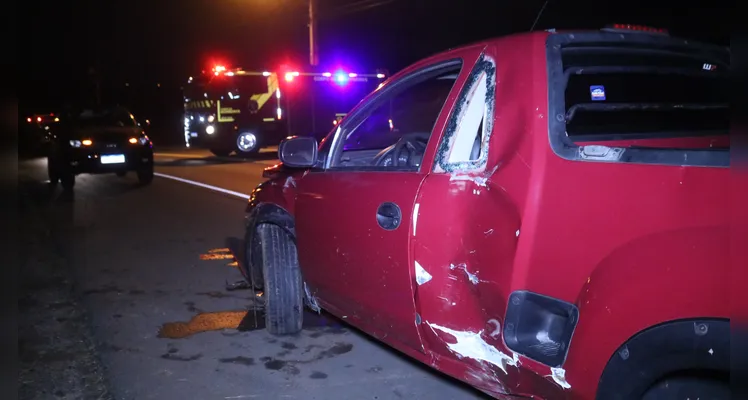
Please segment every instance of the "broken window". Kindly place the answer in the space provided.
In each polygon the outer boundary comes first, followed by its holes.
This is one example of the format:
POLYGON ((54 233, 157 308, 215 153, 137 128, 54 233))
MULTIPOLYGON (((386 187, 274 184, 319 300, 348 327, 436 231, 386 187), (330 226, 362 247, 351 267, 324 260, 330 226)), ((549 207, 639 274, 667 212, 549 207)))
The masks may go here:
POLYGON ((495 96, 495 62, 484 54, 474 68, 464 87, 454 111, 449 121, 445 135, 437 151, 437 164, 435 168, 435 172, 449 172, 461 170, 477 170, 485 167, 487 159, 488 144, 493 123, 493 111, 495 96))
POLYGON ((567 159, 678 165, 729 166, 730 96, 729 84, 730 54, 726 48, 646 35, 558 34, 548 38, 549 90, 549 117, 550 143, 555 153, 567 159))

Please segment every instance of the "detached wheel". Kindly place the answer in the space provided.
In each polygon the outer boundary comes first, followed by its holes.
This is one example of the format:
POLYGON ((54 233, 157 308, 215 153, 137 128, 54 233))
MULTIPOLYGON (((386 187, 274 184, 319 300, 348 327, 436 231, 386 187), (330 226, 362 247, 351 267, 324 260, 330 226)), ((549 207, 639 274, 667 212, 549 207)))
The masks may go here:
POLYGON ((138 180, 141 185, 146 185, 150 184, 153 180, 154 176, 154 168, 152 163, 147 166, 143 167, 137 170, 137 174, 138 180))
POLYGON ((243 132, 239 133, 236 139, 236 150, 238 155, 243 156, 250 156, 258 153, 260 149, 258 140, 257 136, 253 133, 249 132, 243 132))
POLYGON ((224 157, 229 156, 232 150, 223 149, 217 148, 213 148, 209 150, 212 153, 216 156, 220 157, 224 157))
POLYGON ((281 227, 273 224, 260 224, 257 229, 257 234, 260 244, 260 252, 262 259, 262 269, 264 280, 265 313, 266 325, 268 332, 274 335, 285 335, 298 333, 302 329, 304 305, 302 291, 302 280, 295 243, 281 227))

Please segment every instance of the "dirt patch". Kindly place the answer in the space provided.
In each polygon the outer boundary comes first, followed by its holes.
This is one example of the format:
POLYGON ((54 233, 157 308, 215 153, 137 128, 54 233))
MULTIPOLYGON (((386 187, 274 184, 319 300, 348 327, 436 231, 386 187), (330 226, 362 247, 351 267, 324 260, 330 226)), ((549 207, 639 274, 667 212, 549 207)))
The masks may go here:
POLYGON ((47 205, 42 204, 39 199, 29 195, 23 184, 18 193, 24 198, 20 203, 20 268, 22 284, 19 302, 19 314, 18 329, 20 366, 18 398, 23 400, 57 398, 62 399, 111 399, 85 312, 73 290, 68 260, 55 232, 60 227, 49 224, 45 213, 47 205))
POLYGON ((223 312, 202 313, 197 315, 187 322, 177 322, 167 323, 162 326, 158 334, 159 338, 181 339, 197 333, 226 329, 236 329, 248 313, 245 311, 227 311, 223 312))

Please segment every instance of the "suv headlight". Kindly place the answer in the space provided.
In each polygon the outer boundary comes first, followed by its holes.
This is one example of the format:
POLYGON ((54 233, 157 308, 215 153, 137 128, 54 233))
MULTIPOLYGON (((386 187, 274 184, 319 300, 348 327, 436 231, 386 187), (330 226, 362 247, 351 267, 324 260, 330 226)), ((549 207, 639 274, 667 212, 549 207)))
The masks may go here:
POLYGON ((69 143, 71 147, 80 148, 82 144, 80 140, 70 140, 69 143))

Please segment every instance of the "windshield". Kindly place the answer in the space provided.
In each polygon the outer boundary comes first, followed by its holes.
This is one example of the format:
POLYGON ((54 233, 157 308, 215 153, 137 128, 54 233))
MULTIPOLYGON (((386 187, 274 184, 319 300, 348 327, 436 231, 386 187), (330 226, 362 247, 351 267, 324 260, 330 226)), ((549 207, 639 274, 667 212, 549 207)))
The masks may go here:
POLYGON ((136 127, 137 123, 131 114, 123 110, 118 110, 101 113, 91 113, 85 112, 78 117, 75 122, 76 126, 84 128, 91 127, 136 127))
POLYGON ((262 76, 250 75, 244 76, 225 76, 215 78, 206 85, 205 92, 210 99, 222 99, 220 98, 236 99, 242 96, 249 97, 256 94, 268 93, 268 82, 266 77, 262 76))

